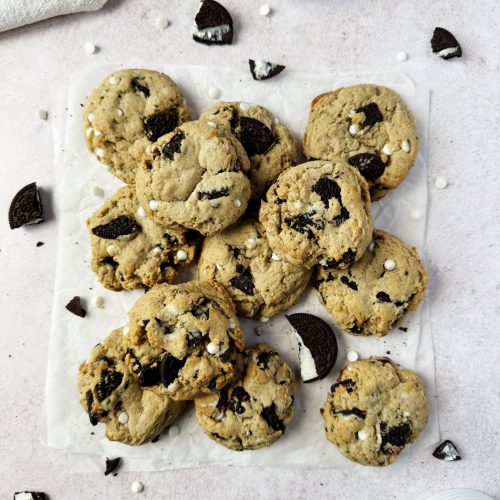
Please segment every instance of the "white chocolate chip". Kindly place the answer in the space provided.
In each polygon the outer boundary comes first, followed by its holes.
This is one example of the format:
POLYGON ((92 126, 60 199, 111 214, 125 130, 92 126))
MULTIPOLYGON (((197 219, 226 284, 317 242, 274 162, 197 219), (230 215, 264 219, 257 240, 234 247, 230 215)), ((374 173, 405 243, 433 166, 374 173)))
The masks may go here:
POLYGON ((97 148, 95 151, 96 156, 99 156, 97 157, 101 158, 103 157, 105 153, 103 149, 101 148, 97 148))
POLYGON ((389 144, 385 144, 383 147, 382 152, 387 155, 391 155, 394 151, 394 149, 389 144))
POLYGON ((233 202, 234 206, 238 208, 241 207, 241 203, 240 199, 235 199, 233 202))
POLYGON ((348 361, 353 362, 357 361, 359 358, 359 356, 357 352, 355 351, 348 351, 347 356, 348 361))
POLYGON ((125 412, 121 412, 119 415, 118 419, 120 423, 124 425, 128 423, 129 417, 127 413, 125 412))
POLYGON ((442 177, 438 177, 435 181, 434 184, 437 190, 438 189, 443 189, 447 187, 448 183, 446 179, 442 177))
POLYGON ((117 247, 113 244, 111 244, 107 246, 107 253, 111 256, 117 255, 116 254, 118 250, 117 247))
POLYGON ((207 121, 207 125, 211 127, 217 128, 217 124, 215 122, 211 121, 207 121))
POLYGON ((48 116, 48 112, 47 111, 43 109, 39 109, 37 112, 37 117, 42 120, 47 120, 48 116))
POLYGON ((208 96, 212 99, 218 99, 221 95, 221 94, 220 90, 214 87, 213 87, 208 90, 208 96))
POLYGON ((209 343, 208 343, 206 348, 208 353, 212 355, 219 353, 220 349, 220 345, 212 342, 209 343))
POLYGON ((404 417, 410 417, 411 415, 411 413, 407 411, 404 411, 403 414, 404 417))
POLYGON ((143 491, 144 490, 144 486, 142 482, 136 481, 134 481, 131 486, 131 491, 135 493, 139 493, 143 491))
POLYGON ((298 200, 297 199, 294 203, 295 208, 297 209, 301 209, 303 205, 302 201, 298 200))
POLYGON ((401 149, 405 152, 407 153, 410 152, 411 147, 410 146, 410 142, 407 140, 403 140, 401 144, 401 149))
POLYGON ((84 46, 84 49, 87 54, 94 54, 96 50, 96 46, 92 43, 90 42, 86 42, 84 46))
POLYGON ((375 247, 375 243, 373 242, 371 243, 370 243, 369 247, 369 251, 372 252, 374 251, 375 247))
POLYGON ((410 219, 413 220, 420 220, 422 216, 421 212, 420 211, 415 209, 416 210, 412 210, 409 214, 410 219))
POLYGON ((216 268, 219 272, 220 271, 224 268, 223 267, 220 263, 216 263, 216 268))
POLYGON ((172 314, 172 315, 177 316, 179 315, 181 311, 179 311, 175 305, 171 303, 170 303, 166 305, 166 310, 172 314))
POLYGON ((188 256, 186 252, 183 250, 178 250, 176 254, 177 258, 181 261, 182 261, 186 260, 188 256))
POLYGON ((399 51, 396 56, 398 61, 399 61, 403 62, 408 60, 408 55, 406 52, 402 51, 399 51))
POLYGON ((268 322, 270 318, 266 317, 265 318, 264 316, 260 318, 259 321, 264 322, 262 323, 266 323, 268 322))
POLYGON ((98 197, 102 197, 104 194, 104 193, 103 189, 98 186, 93 186, 91 191, 94 196, 98 197))
POLYGON ((99 296, 96 296, 92 298, 92 303, 94 307, 100 309, 104 308, 104 304, 105 302, 103 297, 99 296))
POLYGON ((353 117, 356 113, 356 110, 355 109, 351 109, 349 112, 349 117, 353 117))
POLYGON ((180 430, 179 426, 175 425, 173 425, 169 427, 168 432, 169 437, 174 438, 172 437, 176 437, 180 434, 180 430))
POLYGON ((211 199, 213 200, 209 200, 210 205, 214 208, 218 208, 220 205, 220 201, 216 199, 211 199))
POLYGON ((358 439, 362 441, 366 440, 368 438, 368 434, 364 431, 360 430, 357 434, 358 439))
POLYGON ((257 242, 255 238, 250 238, 246 240, 246 247, 249 249, 253 249, 257 246, 257 242))
POLYGON ((259 9, 259 14, 262 16, 267 16, 270 14, 271 10, 270 6, 267 4, 262 4, 259 9))
POLYGON ((124 326, 126 327, 123 327, 122 333, 124 336, 128 334, 129 332, 129 326, 124 326))
POLYGON ((149 206, 151 210, 155 211, 157 210, 159 206, 159 202, 156 200, 150 200, 149 202, 149 206))
POLYGON ((157 246, 159 245, 155 246, 152 250, 153 253, 155 254, 159 254, 163 251, 162 250, 161 246, 157 246))
POLYGON ((117 116, 122 117, 124 114, 123 110, 121 108, 117 108, 116 112, 117 116))
POLYGON ((103 134, 102 133, 102 132, 96 129, 94 131, 94 135, 97 137, 103 134))
POLYGON ((253 106, 252 104, 245 102, 241 102, 239 105, 240 109, 244 111, 246 111, 252 108, 253 106))
POLYGON ((272 260, 275 261, 281 261, 281 259, 277 254, 273 253, 271 257, 272 260))
POLYGON ((93 128, 91 127, 90 127, 86 129, 86 137, 90 137, 90 136, 93 132, 93 128))
POLYGON ((156 27, 161 30, 162 30, 166 29, 169 25, 169 22, 167 18, 163 16, 159 16, 156 20, 156 27))
POLYGON ((92 123, 95 117, 94 113, 89 113, 87 117, 87 120, 91 123, 92 123))
POLYGON ((144 207, 139 206, 138 210, 137 211, 138 216, 142 218, 146 216, 146 213, 144 209, 142 208, 144 207))
POLYGON ((108 80, 109 84, 114 85, 116 85, 118 82, 117 78, 113 76, 111 76, 108 80))
POLYGON ((357 124, 351 124, 349 127, 349 132, 351 135, 355 135, 358 132, 359 128, 357 124))
POLYGON ((394 270, 396 266, 396 262, 394 261, 395 260, 389 259, 384 262, 384 268, 389 271, 390 271, 394 270))
POLYGON ((236 325, 233 320, 230 319, 228 322, 228 329, 232 330, 236 328, 236 325))

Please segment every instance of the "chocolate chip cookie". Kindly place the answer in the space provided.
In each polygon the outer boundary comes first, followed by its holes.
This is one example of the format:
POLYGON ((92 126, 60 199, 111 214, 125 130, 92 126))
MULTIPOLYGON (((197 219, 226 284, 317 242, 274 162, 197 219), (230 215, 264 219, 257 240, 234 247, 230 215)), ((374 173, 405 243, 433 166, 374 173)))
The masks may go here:
POLYGON ((250 219, 205 239, 202 248, 198 264, 199 279, 203 281, 214 279, 223 285, 231 297, 239 315, 260 318, 269 318, 287 309, 298 301, 309 280, 311 271, 300 266, 296 266, 285 261, 269 247, 263 226, 257 221, 250 219))
POLYGON ((170 133, 160 138, 152 147, 137 172, 136 190, 139 201, 149 215, 157 222, 168 227, 183 227, 197 230, 205 235, 213 234, 234 223, 245 212, 250 194, 250 183, 246 174, 250 167, 248 158, 240 142, 225 128, 210 122, 194 121, 183 124, 170 133))
POLYGON ((304 152, 307 158, 328 160, 340 156, 361 173, 369 184, 372 200, 381 199, 388 190, 396 188, 404 179, 414 163, 418 150, 418 142, 415 118, 397 93, 391 89, 375 85, 363 84, 338 89, 318 96, 312 101, 308 124, 304 136, 304 152))
POLYGON ((351 363, 342 370, 336 383, 332 386, 322 411, 327 439, 337 446, 346 457, 363 465, 382 466, 394 463, 406 445, 415 441, 427 423, 429 411, 427 398, 423 382, 415 372, 400 368, 388 358, 372 358, 351 363))
POLYGON ((314 284, 324 305, 341 328, 353 335, 374 335, 382 337, 401 322, 407 311, 415 310, 423 298, 428 279, 427 274, 414 248, 407 247, 399 238, 384 231, 376 229, 373 234, 373 241, 363 256, 348 269, 340 270, 329 269, 318 266, 314 284))
POLYGON ((209 107, 202 114, 199 120, 209 121, 229 128, 241 142, 250 160, 251 166, 249 174, 252 185, 252 197, 259 200, 278 176, 282 172, 294 164, 297 158, 297 153, 295 141, 288 129, 275 118, 270 111, 261 106, 244 102, 219 102, 209 107))
POLYGON ((99 280, 106 288, 118 291, 124 289, 129 290, 145 286, 149 287, 162 282, 172 282, 178 274, 178 268, 187 265, 193 260, 199 235, 195 231, 179 229, 168 229, 159 225, 146 215, 144 209, 140 207, 133 187, 126 186, 120 189, 101 206, 86 222, 90 236, 92 252, 92 268, 99 280))
POLYGON ((93 426, 100 422, 106 425, 106 438, 131 445, 140 445, 152 439, 175 420, 182 412, 185 406, 185 402, 177 402, 142 385, 139 381, 129 370, 125 362, 129 346, 125 328, 118 328, 110 333, 103 341, 92 349, 89 359, 81 364, 78 376, 78 385, 81 404, 88 414, 93 426))
POLYGON ((134 184, 137 166, 146 148, 159 138, 190 118, 190 114, 185 101, 172 79, 159 72, 142 69, 128 69, 118 71, 107 77, 89 96, 83 111, 85 135, 88 148, 103 163, 107 165, 112 173, 127 184, 134 184))
POLYGON ((137 300, 129 312, 129 326, 132 346, 127 359, 133 373, 140 377, 152 377, 151 385, 175 400, 188 400, 201 395, 218 391, 240 374, 244 341, 243 332, 238 321, 231 301, 222 287, 217 283, 193 281, 177 285, 161 284, 154 287, 143 296, 137 300))
POLYGON ((249 350, 246 360, 245 372, 242 379, 234 381, 219 392, 195 399, 196 417, 207 435, 215 441, 232 450, 249 450, 269 446, 282 436, 295 414, 293 403, 295 388, 294 375, 286 363, 273 348, 265 344, 259 344, 254 348, 249 350))
POLYGON ((328 268, 345 268, 361 257, 372 238, 372 228, 370 198, 366 181, 356 170, 349 167, 344 160, 337 159, 333 161, 318 161, 308 162, 289 169, 282 173, 266 194, 266 202, 262 202, 259 218, 265 228, 269 244, 275 253, 292 264, 309 268, 320 262, 328 268))

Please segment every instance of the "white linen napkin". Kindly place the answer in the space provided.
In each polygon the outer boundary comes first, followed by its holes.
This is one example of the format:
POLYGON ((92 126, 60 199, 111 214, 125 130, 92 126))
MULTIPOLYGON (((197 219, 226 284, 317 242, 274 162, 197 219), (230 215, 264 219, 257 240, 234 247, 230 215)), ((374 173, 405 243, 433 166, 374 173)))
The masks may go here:
POLYGON ((85 11, 94 11, 103 7, 107 0, 0 0, 0 32, 56 16, 85 11))

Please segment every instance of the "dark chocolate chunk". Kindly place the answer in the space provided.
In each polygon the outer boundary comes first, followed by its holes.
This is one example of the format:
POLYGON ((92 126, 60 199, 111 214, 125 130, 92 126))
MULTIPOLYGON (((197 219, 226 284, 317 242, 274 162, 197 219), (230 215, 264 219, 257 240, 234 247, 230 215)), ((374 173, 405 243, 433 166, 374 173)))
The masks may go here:
POLYGON ((326 208, 330 207, 329 206, 329 200, 332 198, 336 198, 342 206, 341 195, 341 190, 338 184, 334 180, 324 177, 318 180, 312 187, 312 191, 319 195, 322 201, 326 208))
POLYGON ((168 387, 177 377, 179 372, 186 363, 186 359, 180 360, 171 355, 167 353, 162 358, 160 371, 161 375, 161 380, 165 387, 168 387))
POLYGON ((405 302, 401 301, 397 300, 399 301, 395 301, 394 304, 395 306, 400 307, 405 305, 405 302))
POLYGON ((105 258, 100 261, 104 264, 110 265, 115 269, 118 267, 119 263, 111 256, 106 256, 105 258))
POLYGON ((203 0, 195 17, 195 21, 192 30, 193 39, 197 42, 209 45, 213 45, 231 44, 233 37, 233 21, 228 11, 219 3, 214 0, 203 0))
POLYGON ((347 160, 348 164, 358 169, 361 175, 369 182, 375 182, 384 172, 386 165, 377 154, 369 153, 361 153, 352 156, 347 160))
POLYGON ((283 421, 277 416, 275 403, 272 403, 269 407, 264 407, 261 413, 262 417, 271 428, 276 431, 280 431, 284 432, 285 429, 283 421))
POLYGON ((211 379, 207 387, 208 387, 209 390, 214 390, 216 387, 217 381, 217 377, 215 377, 211 379))
POLYGON ((411 427, 409 423, 403 423, 397 426, 390 427, 384 422, 380 422, 381 441, 380 450, 385 454, 392 454, 393 452, 391 446, 394 447, 403 448, 406 444, 411 436, 411 427))
POLYGON ((217 199, 223 197, 228 196, 230 189, 228 188, 220 188, 222 189, 218 190, 203 192, 202 191, 198 192, 198 198, 201 200, 206 200, 204 199, 210 200, 217 199))
POLYGON ((150 96, 150 92, 149 88, 143 85, 142 86, 141 79, 138 77, 134 77, 131 82, 132 86, 135 90, 139 91, 145 96, 143 97, 148 97, 150 96))
POLYGON ((339 414, 345 416, 355 415, 357 418, 364 419, 366 416, 366 412, 355 407, 354 408, 342 410, 338 410, 334 409, 332 414, 339 414))
POLYGON ((184 236, 186 244, 190 245, 196 242, 200 239, 200 234, 198 231, 191 229, 187 229, 189 230, 185 231, 184 236))
POLYGON ((356 384, 352 379, 347 379, 339 381, 331 386, 330 390, 332 393, 336 391, 338 387, 343 387, 348 393, 352 392, 356 384))
POLYGON ((353 290, 357 291, 358 289, 357 283, 354 281, 349 280, 349 279, 347 276, 343 275, 340 279, 341 282, 346 285, 353 290))
POLYGON ((106 458, 105 465, 105 470, 104 475, 106 476, 115 471, 115 470, 119 465, 121 461, 121 457, 119 457, 112 459, 106 458))
POLYGON ((23 491, 19 492, 15 492, 14 495, 14 500, 48 500, 48 496, 43 492, 26 491, 23 491))
POLYGON ((174 130, 178 124, 178 117, 175 111, 170 110, 145 117, 144 120, 144 129, 147 137, 150 141, 154 142, 160 137, 174 130))
POLYGON ((325 225, 322 220, 318 221, 314 220, 311 216, 311 214, 306 213, 293 217, 286 217, 284 221, 290 228, 302 234, 307 234, 309 238, 313 238, 314 234, 310 228, 314 228, 319 230, 323 229, 325 225))
POLYGON ((260 368, 264 370, 269 368, 269 360, 273 357, 277 355, 275 352, 271 351, 261 351, 257 356, 256 363, 260 368))
POLYGON ((256 155, 260 155, 264 154, 272 147, 276 140, 270 128, 260 121, 250 117, 241 116, 239 122, 239 131, 238 138, 243 146, 249 157, 256 155))
POLYGON ((79 296, 74 296, 68 303, 65 307, 67 310, 76 315, 83 318, 86 316, 86 310, 82 307, 81 300, 79 296))
POLYGON ((383 116, 379 108, 376 103, 370 103, 366 105, 356 109, 355 112, 358 113, 364 113, 365 119, 361 124, 361 128, 371 127, 377 123, 384 120, 383 116))
POLYGON ((440 57, 445 60, 457 57, 462 57, 462 50, 460 45, 455 36, 444 28, 436 27, 431 40, 431 45, 433 53, 436 53, 440 57))
POLYGON ((325 377, 332 369, 336 361, 338 353, 337 341, 333 330, 325 321, 313 315, 304 313, 296 313, 298 314, 287 315, 286 317, 301 339, 303 346, 298 345, 300 349, 307 348, 311 354, 315 365, 317 376, 313 378, 309 378, 303 382, 311 382, 325 377))
POLYGON ((93 402, 94 400, 92 391, 90 390, 91 389, 87 390, 86 395, 87 413, 88 413, 91 425, 95 426, 98 422, 98 418, 96 416, 92 415, 92 410, 93 402))
POLYGON ((390 303, 391 301, 391 299, 389 295, 385 292, 381 291, 376 294, 376 298, 381 302, 386 302, 390 303))
POLYGON ((250 71, 254 80, 260 81, 269 79, 274 77, 281 73, 285 68, 285 66, 269 62, 270 61, 256 60, 249 59, 249 63, 250 71))
POLYGON ((243 407, 242 403, 250 400, 250 395, 246 392, 244 388, 240 386, 236 386, 232 391, 231 399, 229 399, 227 405, 234 413, 241 414, 245 412, 245 408, 243 407))
POLYGON ((355 250, 350 249, 342 255, 342 257, 338 260, 332 259, 328 259, 324 265, 321 266, 325 269, 338 269, 340 265, 344 265, 344 267, 348 267, 353 264, 356 254, 355 250))
POLYGON ((179 153, 181 150, 181 145, 182 141, 185 137, 184 132, 178 132, 171 138, 169 142, 164 145, 162 149, 162 154, 169 159, 173 161, 175 153, 179 153))
POLYGON ((445 440, 435 449, 432 455, 436 458, 446 461, 457 461, 462 459, 455 445, 449 440, 445 440))
POLYGON ((124 215, 122 215, 107 223, 97 226, 92 229, 92 233, 97 236, 106 239, 116 239, 121 236, 132 234, 136 230, 138 226, 134 219, 124 215))
POLYGON ((37 247, 43 246, 44 244, 44 242, 40 241, 39 240, 36 244, 37 247))
POLYGON ((111 395, 114 390, 119 386, 123 378, 123 374, 117 371, 105 369, 103 369, 101 373, 101 377, 96 386, 96 391, 99 402, 104 400, 111 395))
POLYGON ((230 279, 230 282, 232 286, 238 289, 247 295, 254 295, 254 284, 252 275, 249 269, 247 269, 240 273, 242 274, 237 275, 230 279))
POLYGON ((38 190, 35 182, 25 186, 16 194, 11 202, 8 215, 10 228, 13 229, 18 228, 24 225, 38 224, 44 221, 43 208, 38 190))

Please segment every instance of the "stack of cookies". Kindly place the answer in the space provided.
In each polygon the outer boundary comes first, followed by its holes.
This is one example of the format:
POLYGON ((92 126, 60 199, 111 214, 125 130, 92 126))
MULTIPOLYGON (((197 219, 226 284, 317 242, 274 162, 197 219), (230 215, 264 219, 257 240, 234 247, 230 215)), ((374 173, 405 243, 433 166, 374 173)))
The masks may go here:
MULTIPOLYGON (((88 149, 125 184, 87 220, 92 249, 92 268, 105 288, 116 291, 144 288, 148 291, 130 308, 128 325, 112 331, 79 368, 80 399, 93 424, 104 422, 108 439, 139 445, 154 438, 181 414, 188 401, 194 401, 198 421, 209 437, 232 450, 256 449, 274 443, 283 433, 294 416, 293 398, 298 381, 277 350, 264 343, 248 348, 237 316, 267 320, 296 304, 311 280, 325 308, 347 334, 384 336, 400 323, 407 311, 415 309, 423 298, 428 277, 416 253, 395 236, 372 227, 371 204, 402 183, 419 151, 414 117, 395 91, 374 85, 358 85, 323 94, 313 100, 304 140, 305 163, 297 165, 297 146, 289 130, 263 106, 241 102, 220 102, 209 107, 194 122, 178 88, 167 75, 147 70, 121 70, 109 76, 90 95, 83 111, 88 149), (197 261, 198 280, 173 285, 181 268, 197 261)), ((347 365, 329 392, 323 413, 327 438, 351 459, 363 464, 384 465, 394 462, 406 444, 415 440, 427 422, 428 408, 423 383, 415 373, 400 368, 387 358, 372 358, 347 365)))

